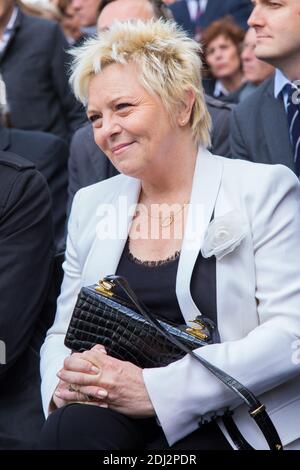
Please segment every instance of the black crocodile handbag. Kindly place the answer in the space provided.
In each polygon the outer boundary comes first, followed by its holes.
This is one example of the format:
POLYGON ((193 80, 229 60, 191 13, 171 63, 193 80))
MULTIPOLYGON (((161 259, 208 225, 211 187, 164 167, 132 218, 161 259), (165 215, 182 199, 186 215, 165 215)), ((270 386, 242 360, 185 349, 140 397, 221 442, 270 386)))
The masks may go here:
MULTIPOLYGON (((251 391, 235 379, 195 353, 194 349, 216 342, 218 335, 213 323, 209 320, 200 316, 195 319, 196 328, 174 325, 158 319, 141 303, 124 277, 113 275, 105 277, 98 285, 81 288, 67 332, 64 344, 73 351, 80 352, 90 349, 97 344, 102 344, 106 349, 108 354, 119 359, 129 361, 142 368, 157 367, 162 367, 189 354, 212 373, 244 401, 249 409, 249 413, 261 430, 271 450, 282 450, 282 444, 279 436, 265 408, 251 391), (125 293, 125 298, 115 294, 115 286, 125 293)), ((225 426, 236 447, 241 450, 254 450, 241 434, 232 418, 232 413, 229 409, 222 418, 225 426)))
MULTIPOLYGON (((91 348, 97 344, 102 344, 106 349, 108 354, 116 358, 129 361, 142 368, 147 368, 164 366, 184 356, 185 352, 172 343, 154 326, 141 315, 131 303, 113 293, 114 284, 107 281, 101 281, 98 285, 81 288, 67 333, 65 343, 72 351, 82 352, 91 348)), ((204 345, 214 342, 215 331, 213 323, 198 316, 195 320, 198 328, 189 328, 185 325, 180 326, 158 319, 160 325, 173 336, 182 342, 188 348, 195 349, 204 345)))

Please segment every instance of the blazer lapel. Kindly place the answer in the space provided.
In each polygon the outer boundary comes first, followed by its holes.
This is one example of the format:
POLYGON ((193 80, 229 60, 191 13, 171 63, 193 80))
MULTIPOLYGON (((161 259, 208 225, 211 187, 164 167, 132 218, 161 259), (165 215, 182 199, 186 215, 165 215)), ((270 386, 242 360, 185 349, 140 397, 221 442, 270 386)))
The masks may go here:
POLYGON ((197 158, 193 182, 191 197, 180 258, 178 267, 176 283, 176 291, 179 305, 186 322, 191 320, 201 313, 196 306, 192 298, 190 290, 190 284, 194 266, 203 242, 204 235, 210 222, 217 198, 221 182, 223 167, 222 159, 216 159, 206 150, 200 148, 197 158))
POLYGON ((99 222, 96 229, 97 234, 83 269, 83 285, 90 285, 107 275, 115 273, 126 242, 139 196, 140 190, 140 181, 134 178, 127 177, 120 185, 120 191, 111 198, 109 198, 109 187, 107 192, 108 196, 107 200, 102 200, 99 204, 97 217, 99 217, 99 222), (109 227, 109 235, 102 239, 101 236, 105 228, 109 227), (95 279, 95 273, 98 273, 98 279, 95 279))
POLYGON ((287 117, 282 100, 274 98, 274 80, 271 80, 265 96, 265 103, 262 103, 261 108, 261 121, 263 125, 265 137, 269 151, 270 159, 270 163, 274 164, 283 163, 293 170, 295 169, 294 165, 291 142, 289 138, 287 117))

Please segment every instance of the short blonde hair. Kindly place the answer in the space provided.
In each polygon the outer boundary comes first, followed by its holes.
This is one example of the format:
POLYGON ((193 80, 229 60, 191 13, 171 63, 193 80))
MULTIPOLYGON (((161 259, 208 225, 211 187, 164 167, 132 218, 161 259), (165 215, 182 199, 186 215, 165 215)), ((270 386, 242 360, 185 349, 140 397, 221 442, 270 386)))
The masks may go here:
POLYGON ((89 82, 93 76, 99 74, 105 66, 115 63, 122 64, 135 63, 141 72, 140 79, 143 86, 150 93, 158 95, 162 101, 171 118, 177 105, 184 101, 186 91, 193 90, 196 98, 191 115, 190 125, 195 143, 206 147, 210 145, 210 135, 211 119, 206 106, 201 79, 201 69, 202 65, 200 57, 201 47, 197 42, 189 38, 174 22, 160 20, 116 22, 107 30, 102 32, 96 37, 89 39, 80 47, 70 50, 74 58, 72 63, 70 81, 76 97, 85 105, 87 104, 89 82))

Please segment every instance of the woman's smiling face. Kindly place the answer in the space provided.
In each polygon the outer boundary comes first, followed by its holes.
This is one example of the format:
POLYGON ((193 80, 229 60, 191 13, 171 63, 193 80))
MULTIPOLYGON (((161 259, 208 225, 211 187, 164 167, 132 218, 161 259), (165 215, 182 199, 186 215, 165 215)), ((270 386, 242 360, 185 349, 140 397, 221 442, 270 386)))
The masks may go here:
POLYGON ((174 132, 176 132, 176 125, 172 124, 170 117, 161 100, 156 94, 149 94, 139 80, 139 68, 133 64, 113 64, 105 67, 102 72, 92 78, 89 85, 87 114, 93 126, 95 142, 104 152, 119 172, 142 179, 145 174, 157 165, 161 164, 165 154, 171 150, 174 143, 174 132))

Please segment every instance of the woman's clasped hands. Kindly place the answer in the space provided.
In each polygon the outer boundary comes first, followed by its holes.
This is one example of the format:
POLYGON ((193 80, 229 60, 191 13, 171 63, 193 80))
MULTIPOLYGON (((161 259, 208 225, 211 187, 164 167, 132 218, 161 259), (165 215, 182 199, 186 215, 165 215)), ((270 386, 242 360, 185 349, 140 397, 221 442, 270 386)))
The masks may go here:
POLYGON ((148 417, 156 415, 146 389, 143 378, 142 369, 129 362, 118 360, 108 355, 103 345, 96 345, 90 350, 79 353, 73 353, 65 359, 63 368, 59 371, 57 375, 60 381, 53 395, 53 402, 55 407, 59 408, 68 404, 78 402, 112 409, 131 417, 148 417))

